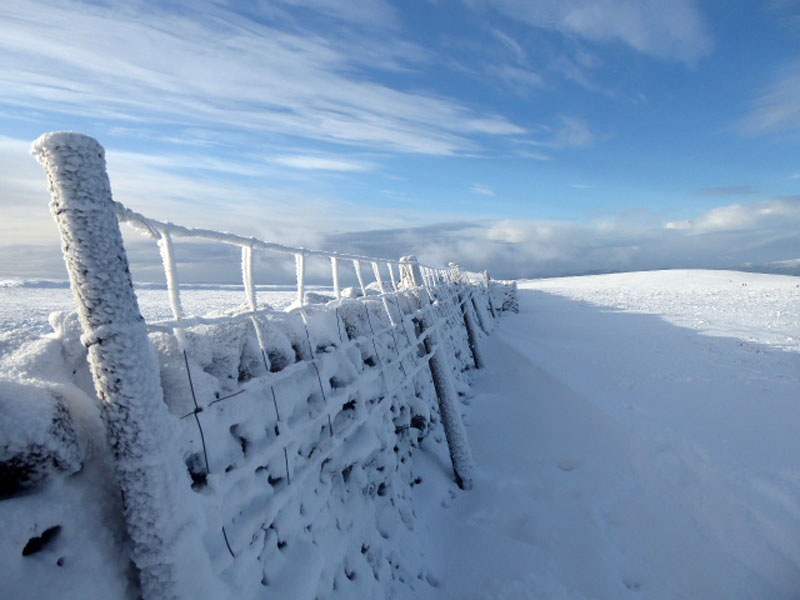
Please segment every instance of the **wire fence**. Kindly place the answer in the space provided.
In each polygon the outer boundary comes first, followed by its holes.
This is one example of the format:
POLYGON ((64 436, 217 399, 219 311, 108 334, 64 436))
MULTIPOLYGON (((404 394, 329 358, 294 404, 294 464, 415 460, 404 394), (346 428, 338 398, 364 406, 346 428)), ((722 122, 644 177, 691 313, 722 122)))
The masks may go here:
MULTIPOLYGON (((208 448, 201 414, 217 403, 242 396, 249 391, 244 388, 206 402, 199 401, 195 392, 187 349, 186 329, 200 325, 224 326, 239 323, 251 325, 257 341, 265 372, 257 385, 268 390, 275 413, 274 440, 249 460, 266 465, 277 455, 282 455, 286 489, 272 494, 258 526, 268 523, 294 496, 288 491, 293 480, 289 459, 291 446, 312 434, 322 423, 326 423, 330 439, 341 441, 369 418, 370 411, 365 411, 362 418, 336 433, 332 421, 356 394, 364 380, 358 379, 336 391, 324 383, 310 330, 305 290, 306 256, 330 258, 331 286, 338 304, 333 306, 339 340, 334 352, 337 357, 353 347, 371 346, 378 377, 384 380, 381 400, 394 397, 423 373, 428 373, 429 362, 444 342, 432 342, 432 337, 442 330, 463 325, 460 320, 476 311, 470 291, 458 298, 454 286, 467 287, 468 276, 454 265, 438 268, 418 263, 414 258, 396 260, 293 247, 211 230, 190 228, 148 218, 115 202, 118 219, 156 240, 160 251, 174 319, 147 324, 149 331, 171 332, 175 337, 183 362, 194 409, 181 418, 192 417, 197 428, 202 452, 204 473, 194 473, 194 478, 207 478, 211 473, 208 448), (237 314, 210 318, 183 314, 178 269, 172 237, 235 245, 241 248, 241 274, 247 309, 237 314), (285 313, 298 317, 303 329, 308 352, 306 359, 273 374, 261 319, 274 311, 258 308, 254 267, 256 251, 286 254, 295 260, 297 299, 285 313), (308 370, 312 372, 325 408, 305 421, 290 426, 281 416, 279 405, 287 403, 287 398, 280 402, 275 388, 280 382, 308 370), (360 288, 355 300, 362 307, 368 334, 352 337, 342 333, 340 271, 340 261, 350 265, 360 288), (363 264, 370 265, 376 292, 371 294, 363 264), (382 316, 372 316, 369 303, 381 302, 382 316), (384 353, 378 351, 379 338, 388 334, 384 353), (420 325, 427 316, 432 325, 426 328, 420 325), (381 265, 389 277, 385 283, 381 265), (399 370, 399 379, 392 374, 399 370)), ((331 448, 293 477, 297 486, 329 457, 337 445, 332 443, 331 448)), ((221 529, 227 551, 232 557, 236 556, 224 524, 221 529)), ((462 484, 467 476, 467 465, 460 465, 463 473, 458 476, 462 484)), ((474 331, 470 343, 474 355, 478 344, 474 331)), ((481 359, 474 356, 475 366, 481 366, 481 359)), ((363 377, 374 378, 375 374, 369 371, 363 377)), ((248 532, 233 539, 247 538, 248 532)))
MULTIPOLYGON (((48 134, 35 143, 34 151, 47 170, 53 199, 51 207, 59 225, 98 392, 115 454, 118 482, 128 505, 126 514, 145 599, 182 595, 180 580, 194 570, 172 554, 173 539, 192 531, 206 554, 214 576, 233 589, 250 580, 267 587, 278 574, 269 571, 288 541, 321 534, 312 532, 323 521, 352 519, 330 504, 331 496, 345 498, 354 467, 377 505, 387 489, 410 477, 404 458, 428 432, 440 426, 446 438, 456 483, 466 490, 472 486, 472 462, 456 390, 465 387, 463 371, 484 366, 480 345, 498 314, 487 274, 466 273, 453 264, 441 268, 422 264, 412 257, 389 259, 293 247, 228 233, 187 227, 146 217, 112 200, 100 145, 80 134, 48 134), (245 306, 222 316, 187 315, 183 310, 174 238, 239 246, 245 306), (138 313, 118 222, 132 226, 158 243, 173 319, 145 323, 138 313), (254 265, 260 252, 283 255, 295 262, 296 300, 287 311, 275 311, 258 303, 254 265), (306 258, 328 258, 334 299, 326 304, 307 301, 306 258), (169 505, 200 504, 205 526, 161 521, 159 532, 137 511, 172 513, 169 505), (161 482, 157 459, 184 466, 191 478, 190 491, 173 481, 161 482), (346 295, 340 285, 343 269, 351 269, 359 290, 346 295), (144 403, 138 390, 144 381, 163 392, 144 403), (130 355, 144 357, 155 347, 159 364, 139 365, 130 355), (166 439, 174 433, 169 421, 178 423, 179 440, 166 439), (241 573, 257 564, 263 576, 241 573), (327 507, 308 512, 309 503, 327 507), (128 450, 130 444, 150 445, 128 450)), ((372 551, 361 550, 376 581, 385 566, 377 541, 372 551)), ((345 558, 324 556, 325 565, 345 558)))

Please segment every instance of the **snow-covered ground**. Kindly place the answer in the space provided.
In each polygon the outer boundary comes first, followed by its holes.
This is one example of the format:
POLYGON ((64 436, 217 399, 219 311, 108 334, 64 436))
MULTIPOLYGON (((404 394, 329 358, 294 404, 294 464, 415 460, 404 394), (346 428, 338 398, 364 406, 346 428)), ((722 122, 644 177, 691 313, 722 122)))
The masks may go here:
POLYGON ((800 349, 800 278, 721 271, 666 271, 539 280, 519 283, 520 314, 507 316, 484 345, 489 367, 476 380, 467 418, 468 432, 479 472, 473 492, 461 492, 446 483, 443 458, 422 452, 430 485, 417 486, 417 513, 442 587, 430 591, 429 598, 670 599, 790 599, 800 595, 800 349))
POLYGON ((673 324, 698 330, 704 334, 722 336, 763 343, 793 351, 800 351, 800 277, 718 270, 667 270, 538 280, 525 283, 525 288, 539 290, 622 311, 657 314, 673 324))
MULTIPOLYGON (((473 491, 462 492, 455 486, 445 446, 426 437, 425 450, 414 454, 414 469, 423 479, 414 489, 414 526, 430 563, 424 577, 432 586, 416 586, 415 599, 506 599, 787 599, 800 597, 800 304, 800 278, 724 271, 665 271, 527 281, 519 284, 520 315, 507 314, 483 345, 487 368, 476 375, 465 414, 472 451, 478 468, 473 491)), ((44 331, 48 312, 72 307, 69 289, 33 285, 0 287, 0 350, 17 339, 10 329, 23 326, 44 331)), ((189 288, 181 294, 188 313, 236 307, 245 296, 240 288, 189 288)), ((138 296, 147 318, 169 318, 169 301, 164 289, 142 289, 138 296)), ((293 290, 264 289, 260 297, 280 307, 292 301, 293 290)))
MULTIPOLYGON (((22 328, 44 333, 51 331, 47 317, 54 311, 74 310, 75 305, 68 282, 51 280, 7 280, 0 280, 0 333, 22 328)), ((212 312, 228 310, 237 307, 245 301, 245 294, 241 285, 190 284, 181 286, 181 301, 187 315, 204 315, 212 312)), ((145 284, 137 286, 137 296, 143 316, 148 322, 171 319, 172 315, 168 293, 165 285, 145 284)), ((257 285, 258 301, 268 303, 276 309, 285 309, 296 299, 296 288, 292 285, 257 285)), ((321 293, 330 292, 327 288, 307 286, 307 290, 321 293)))

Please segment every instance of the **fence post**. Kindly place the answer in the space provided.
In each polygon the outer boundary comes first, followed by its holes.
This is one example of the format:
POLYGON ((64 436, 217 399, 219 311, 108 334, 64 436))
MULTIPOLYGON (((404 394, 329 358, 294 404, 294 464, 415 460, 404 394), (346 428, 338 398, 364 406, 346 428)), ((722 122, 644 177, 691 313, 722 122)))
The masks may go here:
POLYGON ((468 294, 470 306, 472 307, 472 311, 475 316, 477 320, 481 330, 488 335, 490 332, 485 319, 486 314, 478 304, 471 289, 468 294))
MULTIPOLYGON (((473 461, 461 415, 458 397, 452 379, 452 372, 437 325, 428 308, 433 305, 423 300, 424 295, 420 294, 419 303, 422 310, 420 318, 423 331, 431 330, 430 335, 426 337, 423 343, 426 354, 432 354, 429 360, 429 366, 436 394, 445 435, 457 485, 465 491, 473 488, 473 461)), ((404 268, 403 280, 407 277, 416 286, 418 282, 423 281, 420 268, 415 257, 411 256, 401 258, 401 262, 408 263, 404 268)))
POLYGON ((488 297, 488 302, 489 308, 493 318, 496 320, 497 316, 493 303, 492 296, 491 283, 489 271, 485 270, 483 274, 488 297))
MULTIPOLYGON (((480 340, 472 310, 473 304, 471 294, 465 289, 457 295, 457 299, 461 305, 464 322, 467 333, 469 347, 473 356, 474 364, 477 369, 481 369, 485 367, 485 363, 480 345, 480 340)), ((479 321, 480 317, 476 315, 479 321)))
POLYGON ((421 270, 416 257, 412 255, 400 258, 401 266, 401 281, 405 287, 410 288, 417 287, 423 284, 424 279, 423 279, 421 270))
POLYGON ((192 590, 205 588, 207 596, 213 588, 200 567, 195 573, 179 559, 185 544, 203 544, 189 512, 179 512, 186 503, 181 501, 178 485, 184 482, 189 490, 188 475, 177 446, 178 426, 164 404, 157 361, 148 340, 146 328, 134 291, 105 166, 104 148, 91 137, 70 132, 44 134, 33 143, 31 152, 46 170, 52 199, 50 207, 60 232, 63 252, 83 332, 82 340, 88 349, 88 358, 112 456, 114 475, 121 492, 127 530, 132 542, 132 559, 138 569, 142 595, 146 600, 184 598, 192 590))

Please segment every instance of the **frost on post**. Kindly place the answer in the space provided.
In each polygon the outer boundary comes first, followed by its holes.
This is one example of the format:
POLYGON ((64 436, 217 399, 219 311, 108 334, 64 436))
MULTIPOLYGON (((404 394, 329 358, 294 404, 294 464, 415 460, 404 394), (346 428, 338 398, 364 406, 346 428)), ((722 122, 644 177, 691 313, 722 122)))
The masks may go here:
POLYGON ((32 153, 46 170, 52 199, 50 207, 60 231, 63 251, 83 331, 82 341, 88 348, 89 361, 113 457, 115 477, 123 496, 126 524, 132 544, 132 558, 139 570, 142 595, 147 600, 186 597, 188 591, 197 591, 199 596, 207 598, 213 585, 203 577, 204 565, 195 565, 191 570, 179 559, 188 547, 202 543, 179 487, 189 477, 180 459, 176 424, 164 404, 157 363, 148 341, 145 324, 138 308, 105 168, 104 149, 94 138, 70 132, 44 134, 32 146, 32 153))
POLYGON ((422 274, 416 257, 412 255, 405 256, 400 259, 401 264, 400 266, 402 288, 409 289, 414 288, 423 284, 422 274))

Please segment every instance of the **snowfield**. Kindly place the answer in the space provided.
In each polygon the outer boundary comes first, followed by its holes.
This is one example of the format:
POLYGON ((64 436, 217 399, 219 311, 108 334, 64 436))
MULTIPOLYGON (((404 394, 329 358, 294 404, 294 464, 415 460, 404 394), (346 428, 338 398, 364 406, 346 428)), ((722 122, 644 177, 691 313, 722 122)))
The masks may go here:
MULTIPOLYGON (((0 334, 22 328, 44 333, 52 331, 47 319, 51 313, 57 311, 74 310, 75 305, 68 281, 50 280, 7 280, 0 280, 0 334)), ((246 299, 241 285, 190 284, 181 286, 181 299, 187 314, 200 315, 228 310, 240 306, 246 299)), ((143 284, 137 286, 136 291, 141 312, 148 322, 171 319, 172 315, 168 293, 164 284, 143 284)), ((287 307, 297 298, 296 285, 258 285, 257 291, 262 301, 279 310, 287 307)), ((308 286, 309 291, 330 292, 327 288, 308 286)))
MULTIPOLYGON (((800 593, 800 286, 800 278, 728 271, 680 270, 519 281, 520 314, 505 314, 491 336, 481 339, 486 368, 475 373, 464 406, 465 423, 476 466, 473 491, 461 491, 455 485, 446 446, 433 435, 410 458, 420 481, 408 491, 414 517, 408 519, 426 562, 416 589, 387 582, 384 597, 435 599, 726 599, 797 599, 800 593)), ((71 306, 69 289, 36 282, 0 284, 0 357, 31 336, 47 330, 47 312, 71 306)), ((181 292, 190 313, 231 308, 245 299, 241 288, 199 287, 181 292)), ((87 543, 88 555, 80 564, 95 565, 110 587, 97 584, 97 598, 125 595, 111 574, 128 568, 124 557, 91 554, 96 543, 87 543)), ((169 317, 169 297, 164 289, 140 289, 139 300, 148 319, 169 317)), ((277 307, 290 303, 295 294, 288 289, 260 290, 260 296, 277 307)), ((87 536, 120 535, 93 522, 72 524, 87 536)), ((34 574, 33 561, 56 559, 45 553, 22 559, 13 556, 34 574)), ((414 546, 398 544, 404 553, 414 546)))
MULTIPOLYGON (((476 380, 467 415, 468 433, 479 472, 474 491, 465 494, 440 485, 418 486, 418 511, 443 583, 429 598, 668 599, 790 599, 800 594, 800 351, 800 278, 724 271, 662 271, 519 282, 520 314, 507 316, 485 344, 488 367, 476 380)), ((441 462, 426 458, 430 472, 442 471, 441 462)))
POLYGON ((704 334, 738 338, 742 340, 762 343, 792 351, 800 351, 800 278, 790 276, 715 270, 668 270, 548 279, 522 284, 525 288, 538 290, 623 311, 656 314, 673 324, 698 330, 704 334))

